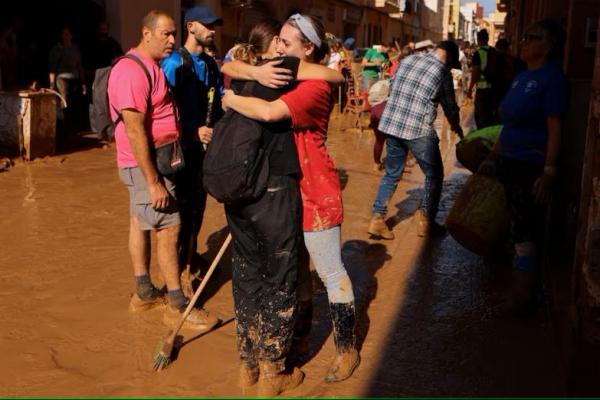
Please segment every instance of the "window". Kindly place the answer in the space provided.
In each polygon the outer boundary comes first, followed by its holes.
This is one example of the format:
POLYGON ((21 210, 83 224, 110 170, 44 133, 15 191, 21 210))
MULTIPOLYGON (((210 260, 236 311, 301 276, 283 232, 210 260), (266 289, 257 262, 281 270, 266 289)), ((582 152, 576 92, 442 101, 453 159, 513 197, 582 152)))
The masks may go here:
POLYGON ((585 48, 595 48, 598 34, 598 19, 596 18, 589 17, 586 19, 585 40, 585 48))

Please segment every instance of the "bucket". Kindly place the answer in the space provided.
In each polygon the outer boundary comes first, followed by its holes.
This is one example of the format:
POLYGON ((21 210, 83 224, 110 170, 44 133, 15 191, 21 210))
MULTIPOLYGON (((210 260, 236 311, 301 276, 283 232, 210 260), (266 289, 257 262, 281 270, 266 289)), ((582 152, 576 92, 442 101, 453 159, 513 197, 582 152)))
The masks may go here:
POLYGON ((496 242, 501 239, 508 233, 510 226, 510 218, 507 207, 503 186, 495 179, 483 175, 475 174, 470 176, 455 201, 449 213, 445 224, 448 231, 454 239, 464 247, 474 253, 482 256, 488 253, 496 242))

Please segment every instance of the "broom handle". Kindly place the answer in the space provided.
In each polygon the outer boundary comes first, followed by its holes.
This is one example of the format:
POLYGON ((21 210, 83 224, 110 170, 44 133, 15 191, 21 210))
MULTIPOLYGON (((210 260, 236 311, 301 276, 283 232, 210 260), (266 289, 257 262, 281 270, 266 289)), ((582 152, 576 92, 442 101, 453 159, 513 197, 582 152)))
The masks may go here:
POLYGON ((210 267, 200 285, 196 291, 193 297, 190 301, 186 309, 182 315, 178 324, 176 328, 171 335, 170 339, 174 338, 180 330, 203 290, 212 274, 216 268, 228 246, 232 239, 231 232, 228 235, 214 259, 210 267))

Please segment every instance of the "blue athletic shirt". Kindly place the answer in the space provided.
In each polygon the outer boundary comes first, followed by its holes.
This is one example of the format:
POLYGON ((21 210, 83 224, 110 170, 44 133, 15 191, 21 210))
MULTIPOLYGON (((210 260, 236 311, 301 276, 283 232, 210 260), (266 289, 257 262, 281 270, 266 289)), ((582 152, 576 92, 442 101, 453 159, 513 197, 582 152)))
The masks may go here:
POLYGON ((568 85, 567 80, 557 64, 549 62, 537 70, 525 70, 515 77, 511 87, 501 103, 500 113, 504 127, 500 135, 500 155, 509 158, 540 164, 545 162, 548 137, 547 117, 552 116, 561 117, 566 113, 568 106, 568 85))
POLYGON ((208 92, 211 87, 215 88, 214 102, 212 108, 213 112, 211 120, 213 125, 223 114, 221 102, 223 91, 223 85, 219 68, 215 60, 205 53, 191 54, 194 75, 190 75, 190 71, 185 69, 181 50, 177 50, 161 62, 165 75, 173 91, 179 112, 182 131, 184 140, 197 140, 197 131, 199 127, 206 125, 206 121, 208 105, 208 92))

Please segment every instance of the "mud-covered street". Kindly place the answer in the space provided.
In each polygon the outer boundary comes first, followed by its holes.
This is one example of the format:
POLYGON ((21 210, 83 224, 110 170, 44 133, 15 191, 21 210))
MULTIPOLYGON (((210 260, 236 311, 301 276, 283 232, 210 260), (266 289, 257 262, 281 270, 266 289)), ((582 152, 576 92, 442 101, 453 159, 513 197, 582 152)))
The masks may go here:
MULTIPOLYGON (((0 396, 171 396, 253 396, 238 389, 238 358, 236 348, 228 252, 202 298, 207 309, 218 314, 225 323, 213 332, 197 337, 187 335, 175 362, 161 373, 151 371, 154 350, 168 329, 162 324, 162 309, 134 315, 128 312, 129 297, 134 287, 127 246, 128 230, 128 194, 117 173, 113 146, 80 150, 30 163, 20 163, 1 175, 2 205, 0 212, 0 345, 2 356, 0 371, 0 396)), ((422 195, 423 176, 417 166, 404 176, 393 200, 397 210, 392 222, 396 236, 394 241, 371 241, 366 232, 379 175, 372 171, 372 131, 339 130, 339 119, 331 121, 329 145, 344 184, 343 258, 354 285, 359 313, 359 339, 362 362, 352 379, 336 384, 324 384, 323 377, 334 352, 325 289, 317 283, 314 302, 316 311, 311 339, 311 357, 302 368, 306 375, 305 383, 288 394, 301 397, 432 395, 500 396, 539 395, 555 396, 565 394, 565 374, 550 318, 542 309, 535 318, 526 320, 497 320, 489 312, 509 283, 510 261, 489 263, 461 248, 450 236, 426 241, 417 237, 412 218, 422 195)), ((455 164, 454 147, 444 130, 441 146, 445 164, 445 181, 439 223, 443 221, 469 172, 455 164)), ((226 224, 222 205, 210 200, 199 241, 201 255, 210 262, 226 235, 226 224)), ((154 280, 160 282, 155 259, 151 271, 154 280)))

